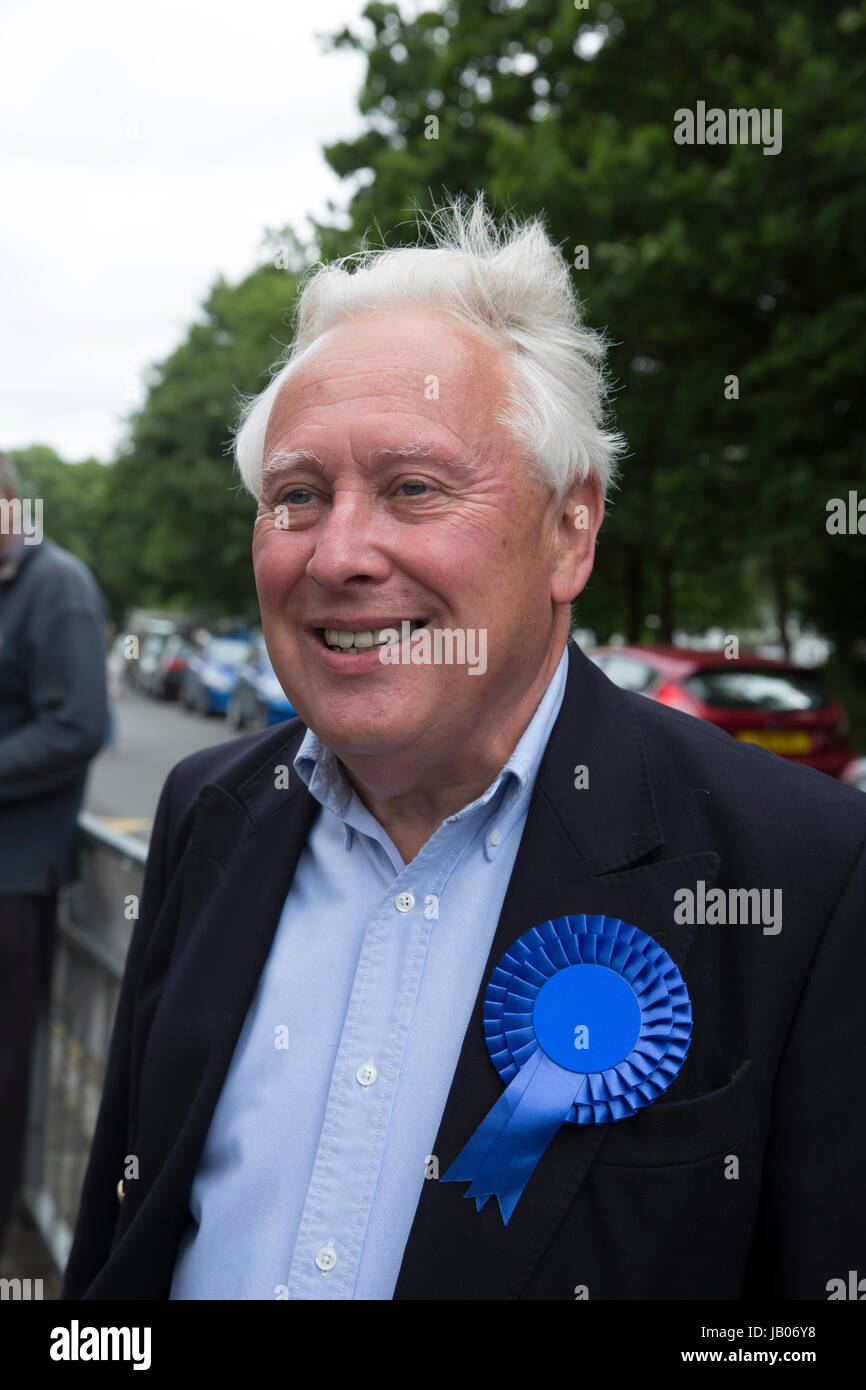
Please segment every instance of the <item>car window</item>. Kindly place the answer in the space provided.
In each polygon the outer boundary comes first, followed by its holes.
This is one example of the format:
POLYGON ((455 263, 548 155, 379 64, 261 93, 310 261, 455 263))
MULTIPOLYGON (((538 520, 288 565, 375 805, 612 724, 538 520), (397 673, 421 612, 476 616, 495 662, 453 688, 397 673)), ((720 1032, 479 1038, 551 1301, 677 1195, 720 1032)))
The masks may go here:
POLYGON ((738 670, 707 670, 693 674, 684 681, 684 688, 703 702, 717 707, 792 712, 823 708, 828 702, 819 679, 807 672, 778 670, 738 670))
POLYGON ((228 639, 217 639, 211 643, 208 649, 208 658, 211 662, 235 666, 243 662, 249 650, 249 644, 228 639))
POLYGON ((612 654, 602 654, 591 657, 609 679, 618 686, 627 690, 640 693, 646 690, 652 683, 657 673, 655 669, 647 663, 636 658, 612 654))

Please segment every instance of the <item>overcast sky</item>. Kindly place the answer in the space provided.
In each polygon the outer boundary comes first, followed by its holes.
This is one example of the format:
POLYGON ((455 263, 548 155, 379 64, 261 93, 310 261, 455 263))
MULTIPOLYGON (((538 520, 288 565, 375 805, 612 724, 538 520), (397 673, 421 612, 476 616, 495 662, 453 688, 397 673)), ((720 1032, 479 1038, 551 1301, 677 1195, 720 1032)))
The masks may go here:
POLYGON ((325 217, 329 198, 343 209, 349 190, 330 172, 319 151, 324 144, 354 135, 361 127, 355 100, 366 68, 361 54, 324 51, 315 34, 335 32, 348 22, 356 29, 364 0, 145 0, 0 0, 0 158, 2 197, 0 226, 0 449, 48 443, 67 458, 110 457, 123 431, 124 416, 142 399, 142 371, 176 346, 217 273, 238 280, 264 258, 263 230, 290 224, 306 236, 308 213, 325 217))

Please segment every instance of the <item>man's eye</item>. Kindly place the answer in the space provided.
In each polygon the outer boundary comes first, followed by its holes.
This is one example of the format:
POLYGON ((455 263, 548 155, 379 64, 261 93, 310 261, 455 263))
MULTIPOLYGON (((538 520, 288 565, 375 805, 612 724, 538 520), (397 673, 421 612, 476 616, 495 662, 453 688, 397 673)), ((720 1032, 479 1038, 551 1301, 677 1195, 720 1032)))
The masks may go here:
POLYGON ((284 492, 279 500, 283 503, 289 503, 293 505, 302 505, 306 499, 310 498, 313 495, 309 489, 299 488, 293 488, 284 492))
MULTIPOLYGON (((416 480, 408 480, 400 484, 400 488, 404 488, 429 490, 429 486, 426 481, 418 479, 416 480)), ((424 493, 416 491, 408 494, 414 496, 420 496, 424 493)))

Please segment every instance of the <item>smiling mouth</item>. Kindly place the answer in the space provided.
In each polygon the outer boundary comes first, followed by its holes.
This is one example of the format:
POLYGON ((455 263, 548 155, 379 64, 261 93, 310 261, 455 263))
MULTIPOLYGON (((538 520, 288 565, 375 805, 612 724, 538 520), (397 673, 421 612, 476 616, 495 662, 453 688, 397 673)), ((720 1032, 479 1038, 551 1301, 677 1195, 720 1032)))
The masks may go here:
POLYGON ((368 651, 394 644, 394 632, 402 634, 404 622, 408 622, 410 627, 410 635, 427 624, 429 620, 405 619, 398 619, 387 626, 368 630, 352 631, 345 629, 315 629, 320 639, 329 650, 344 652, 357 652, 368 651))

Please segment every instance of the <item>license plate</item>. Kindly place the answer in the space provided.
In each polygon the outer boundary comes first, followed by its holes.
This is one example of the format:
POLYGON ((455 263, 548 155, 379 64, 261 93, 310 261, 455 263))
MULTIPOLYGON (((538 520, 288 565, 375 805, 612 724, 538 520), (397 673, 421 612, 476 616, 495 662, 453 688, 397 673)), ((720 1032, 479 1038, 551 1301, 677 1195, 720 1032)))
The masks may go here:
POLYGON ((741 730, 735 735, 739 740, 755 744, 778 754, 787 755, 801 755, 810 754, 812 747, 811 735, 805 731, 793 730, 775 730, 759 731, 741 730))

